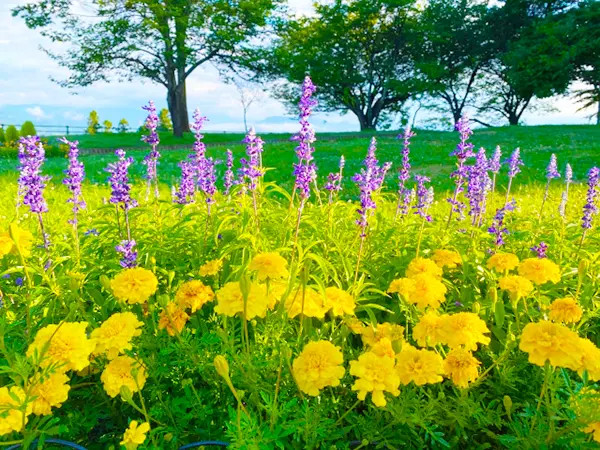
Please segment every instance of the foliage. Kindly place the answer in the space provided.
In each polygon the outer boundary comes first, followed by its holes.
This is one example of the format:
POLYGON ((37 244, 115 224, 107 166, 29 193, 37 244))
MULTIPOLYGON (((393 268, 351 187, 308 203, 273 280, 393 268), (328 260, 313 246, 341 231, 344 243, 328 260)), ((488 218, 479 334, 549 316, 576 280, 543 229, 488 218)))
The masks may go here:
POLYGON ((20 136, 33 136, 37 134, 34 125, 31 121, 25 121, 22 125, 20 131, 20 136))
POLYGON ((191 2, 181 0, 165 3, 141 0, 92 0, 86 4, 86 17, 82 17, 75 0, 47 0, 28 3, 13 9, 13 15, 23 17, 27 26, 40 32, 54 41, 69 43, 69 50, 62 54, 49 54, 70 71, 70 77, 61 84, 68 86, 86 86, 99 81, 108 81, 114 77, 128 79, 136 77, 147 79, 165 87, 175 135, 180 136, 189 129, 186 93, 186 79, 199 67, 208 62, 229 66, 234 66, 237 58, 245 54, 251 40, 264 30, 279 5, 279 0, 242 0, 235 2, 202 0, 191 2), (93 21, 86 20, 91 15, 100 19, 93 21))
POLYGON ((98 131, 100 129, 100 125, 98 113, 94 110, 90 112, 88 119, 88 124, 87 133, 91 135, 95 135, 98 131))
POLYGON ((169 113, 168 109, 164 108, 160 110, 159 115, 159 125, 158 130, 161 131, 171 131, 173 130, 173 126, 169 113))
MULTIPOLYGON (((22 430, 4 437, 29 444, 35 438, 56 436, 99 448, 117 447, 132 421, 151 425, 140 449, 175 449, 194 440, 215 439, 230 441, 232 449, 265 448, 298 449, 370 447, 461 448, 595 448, 591 433, 583 430, 598 417, 592 390, 599 388, 587 372, 528 362, 528 351, 518 348, 529 323, 545 322, 554 299, 572 296, 583 311, 581 320, 562 334, 599 343, 600 237, 597 227, 588 231, 583 247, 580 220, 586 185, 572 184, 564 218, 557 213, 563 187, 559 179, 552 182, 543 212, 544 168, 550 152, 523 150, 530 169, 514 178, 511 191, 519 207, 506 216, 507 237, 502 251, 514 253, 521 260, 538 257, 529 249, 543 241, 548 245, 547 258, 561 269, 519 302, 498 288, 502 274, 489 266, 489 253, 497 251, 487 230, 496 209, 504 205, 507 186, 506 168, 499 175, 480 225, 468 219, 448 221, 449 206, 441 189, 430 209, 431 223, 412 213, 395 219, 397 204, 395 173, 388 173, 388 187, 374 194, 375 203, 362 248, 354 198, 344 184, 344 197, 328 203, 323 192, 314 193, 304 209, 296 239, 298 199, 282 186, 291 186, 283 167, 268 171, 258 185, 256 206, 239 184, 229 196, 217 194, 209 216, 205 200, 200 194, 192 205, 169 203, 170 182, 161 183, 161 201, 144 201, 145 182, 134 182, 132 194, 141 204, 130 210, 127 224, 137 244, 137 263, 145 269, 144 302, 130 305, 117 297, 141 285, 116 282, 125 278, 115 246, 128 236, 122 212, 106 202, 111 190, 105 184, 86 183, 83 188, 88 208, 79 212, 76 226, 65 226, 72 213, 70 194, 57 178, 45 194, 51 209, 42 219, 52 245, 45 250, 38 218, 8 201, 0 205, 1 244, 0 278, 3 306, 0 310, 0 385, 32 391, 37 376, 63 371, 70 378, 68 397, 47 416, 30 415, 22 430), (447 317, 468 317, 473 327, 450 335, 452 343, 475 333, 473 357, 480 365, 467 388, 458 387, 448 371, 435 374, 427 384, 403 383, 396 396, 386 392, 384 408, 356 397, 357 371, 361 356, 385 360, 397 371, 409 345, 417 347, 417 328, 424 314, 409 297, 387 292, 392 281, 426 269, 444 296, 439 312, 446 327, 461 326, 447 317), (340 349, 343 373, 335 367, 333 380, 315 396, 299 389, 300 381, 317 379, 297 371, 312 364, 305 354, 302 364, 295 363, 311 341, 328 341, 340 349), (355 315, 289 318, 286 305, 297 299, 316 301, 331 287, 341 288, 353 297, 355 315), (116 366, 108 348, 144 364, 145 383, 106 393, 107 365, 116 366), (47 324, 86 322, 67 346, 62 333, 58 350, 27 351, 47 324), (92 338, 97 347, 92 357, 82 351, 90 366, 78 371, 67 371, 43 358, 64 358, 73 348, 90 347, 92 338), (227 318, 215 307, 228 300, 245 312, 249 302, 265 303, 265 314, 245 321, 243 311, 227 318), (107 325, 115 313, 131 313, 141 324, 141 335, 130 329, 124 342, 119 329, 107 325), (182 330, 168 333, 170 306, 186 307, 182 330), (179 290, 191 279, 202 282, 197 308, 188 308, 194 292, 179 290), (257 264, 256 254, 278 252, 272 263, 257 264), (239 295, 224 297, 232 282, 239 282, 239 295), (439 259, 439 249, 451 250, 452 258, 439 259), (410 262, 418 255, 427 258, 428 264, 410 262), (32 233, 32 242, 12 224, 32 233), (258 285, 265 291, 258 296, 251 290, 258 285), (264 273, 274 278, 258 284, 264 273)), ((445 141, 435 156, 415 150, 414 170, 439 177, 439 164, 449 163, 450 140, 445 141)), ((561 167, 570 157, 580 181, 594 159, 572 154, 569 140, 559 156, 561 167)), ((429 347, 431 361, 450 360, 450 343, 429 347)), ((8 171, 0 188, 3 198, 15 198, 18 189, 8 171)), ((264 146, 266 167, 282 158, 279 147, 264 146)), ((398 161, 399 144, 388 142, 389 153, 378 152, 379 159, 398 161)), ((356 152, 348 161, 344 177, 356 172, 363 159, 356 152)), ((318 162, 337 158, 317 147, 318 162)), ((497 140, 498 135, 485 130, 477 139, 497 140)), ((100 170, 86 159, 87 173, 94 174, 100 170)), ((561 353, 563 341, 544 349, 561 353)), ((28 403, 16 395, 2 402, 28 403)), ((530 263, 517 272, 525 276, 534 264, 530 263)), ((132 380, 140 373, 128 372, 122 378, 132 380)), ((48 162, 59 175, 58 160, 48 162)), ((102 167, 116 159, 103 156, 102 167)), ((360 141, 363 156, 369 140, 360 141)))
POLYGON ((357 117, 362 131, 373 129, 388 116, 399 112, 406 101, 416 89, 412 82, 414 75, 412 52, 415 22, 411 10, 411 1, 365 0, 356 0, 348 2, 335 2, 331 4, 316 4, 316 15, 287 21, 281 28, 272 49, 266 51, 256 70, 273 79, 283 77, 293 84, 282 85, 277 94, 291 104, 298 100, 292 92, 297 92, 296 86, 302 82, 306 73, 310 72, 313 80, 319 87, 315 94, 319 101, 319 109, 326 111, 352 112, 357 117))
POLYGON ((3 127, 0 127, 0 144, 4 144, 6 140, 5 136, 5 132, 3 127))
POLYGON ((112 131, 113 125, 111 121, 107 120, 105 120, 102 125, 103 125, 104 129, 103 133, 111 133, 112 131))
POLYGON ((5 135, 5 139, 6 145, 10 147, 15 146, 18 140, 19 136, 19 134, 16 127, 12 125, 9 125, 6 130, 5 135))
POLYGON ((121 134, 127 133, 129 129, 129 125, 128 121, 124 118, 120 120, 117 129, 117 131, 120 135, 121 134))

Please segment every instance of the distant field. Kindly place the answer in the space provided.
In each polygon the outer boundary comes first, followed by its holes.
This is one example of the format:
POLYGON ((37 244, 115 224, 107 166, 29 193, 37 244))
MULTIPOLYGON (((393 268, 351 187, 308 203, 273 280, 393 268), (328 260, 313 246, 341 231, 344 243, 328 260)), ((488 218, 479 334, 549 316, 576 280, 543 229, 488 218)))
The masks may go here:
MULTIPOLYGON (((520 147, 526 166, 519 178, 519 184, 544 180, 544 171, 551 154, 556 152, 561 170, 568 161, 573 167, 576 180, 582 180, 591 166, 600 164, 600 126, 536 126, 532 127, 507 127, 476 130, 471 140, 477 148, 482 146, 491 152, 496 145, 500 145, 506 157, 516 147, 520 147)), ((459 136, 454 132, 418 131, 411 144, 411 162, 415 171, 430 176, 437 190, 449 189, 450 183, 448 176, 453 169, 454 159, 448 155, 456 145, 459 136)), ((347 161, 345 175, 354 174, 359 168, 365 155, 372 133, 364 133, 364 137, 349 139, 342 134, 323 134, 316 137, 339 137, 339 140, 319 141, 315 142, 315 156, 321 182, 330 171, 336 171, 340 155, 344 155, 347 161)), ((267 172, 266 181, 277 180, 282 187, 290 187, 292 165, 295 160, 295 142, 265 144, 264 161, 265 166, 274 169, 267 172)), ((168 146, 181 144, 182 150, 163 150, 159 168, 159 177, 163 183, 176 184, 180 173, 177 163, 190 153, 193 140, 191 134, 180 140, 163 133, 161 143, 168 146)), ((80 140, 82 148, 114 148, 140 145, 140 134, 105 135, 72 137, 80 140)), ((377 157, 382 161, 391 161, 394 165, 387 179, 388 186, 393 187, 400 156, 401 143, 395 139, 396 133, 379 133, 377 157)), ((89 182, 103 184, 107 178, 103 168, 115 158, 112 154, 83 156, 89 182)), ((62 158, 49 158, 45 165, 45 171, 52 176, 54 182, 59 183, 67 161, 62 158)), ((1 183, 13 181, 16 176, 16 161, 1 160, 0 165, 1 183)), ((207 133, 205 141, 209 143, 222 142, 238 142, 244 137, 240 134, 207 133)), ((226 147, 208 148, 208 155, 224 161, 226 147)), ((244 153, 245 147, 239 144, 230 147, 236 158, 236 163, 244 153)), ((262 136, 266 140, 289 139, 290 134, 271 134, 262 136)), ((142 177, 144 167, 138 164, 131 169, 134 177, 142 177)), ((138 162, 144 157, 145 151, 136 150, 129 152, 138 162)), ((351 186, 350 177, 345 177, 346 185, 351 186)), ((218 167, 223 172, 223 164, 218 167)), ((503 174, 500 183, 506 178, 503 174)))

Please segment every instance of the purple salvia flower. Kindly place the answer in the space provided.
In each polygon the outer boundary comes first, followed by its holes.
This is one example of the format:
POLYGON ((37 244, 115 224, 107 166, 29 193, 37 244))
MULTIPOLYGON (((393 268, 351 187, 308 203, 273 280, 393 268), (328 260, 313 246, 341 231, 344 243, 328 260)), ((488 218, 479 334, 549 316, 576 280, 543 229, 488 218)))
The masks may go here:
POLYGON ((547 257, 546 251, 547 253, 548 246, 545 242, 541 241, 539 245, 534 245, 530 250, 536 253, 538 258, 542 259, 547 257))
MULTIPOLYGON (((343 155, 341 155, 339 163, 339 171, 336 173, 330 173, 327 178, 327 182, 324 188, 329 191, 329 204, 332 204, 334 195, 334 193, 341 191, 342 189, 343 170, 345 165, 345 159, 343 155)), ((329 210, 329 214, 332 212, 329 210)))
POLYGON ((295 150, 298 158, 298 163, 294 164, 295 189, 298 189, 301 197, 305 202, 310 196, 310 184, 315 182, 316 178, 316 167, 313 161, 313 150, 312 145, 316 140, 314 131, 308 119, 317 103, 312 97, 316 89, 310 78, 306 76, 302 86, 302 92, 299 104, 300 112, 300 117, 299 122, 301 126, 300 132, 291 139, 297 141, 298 145, 295 150))
POLYGON ((505 204, 508 204, 508 200, 512 184, 513 178, 521 171, 520 167, 524 165, 524 164, 520 157, 520 148, 516 148, 511 155, 505 162, 508 166, 509 170, 508 171, 509 182, 508 183, 505 201, 505 204))
POLYGON ((241 167, 239 170, 239 174, 240 178, 245 180, 250 191, 255 191, 257 187, 257 182, 263 175, 263 171, 261 167, 261 157, 263 150, 263 140, 255 134, 254 128, 251 128, 245 137, 242 142, 246 144, 246 152, 247 158, 240 158, 241 167))
POLYGON ((195 178, 196 176, 196 168, 191 161, 182 161, 178 164, 181 170, 181 178, 179 186, 174 192, 173 197, 175 203, 182 204, 189 204, 194 202, 194 197, 196 190, 195 178))
POLYGON ((159 119, 156 113, 156 109, 153 101, 149 101, 148 105, 141 108, 149 112, 145 122, 145 127, 149 132, 148 136, 143 136, 141 140, 151 145, 151 150, 144 158, 143 163, 147 169, 146 173, 147 185, 147 189, 146 200, 148 200, 151 185, 154 183, 155 198, 158 199, 159 196, 157 170, 158 160, 160 158, 160 154, 157 149, 159 143, 159 139, 157 131, 159 119))
POLYGON ((469 126, 469 118, 465 115, 457 121, 455 128, 460 134, 460 141, 455 150, 449 155, 457 157, 457 169, 451 175, 455 180, 455 189, 452 198, 446 199, 451 205, 451 210, 449 215, 448 224, 450 223, 453 213, 457 213, 461 221, 464 217, 464 212, 465 204, 457 198, 463 190, 464 181, 468 175, 468 171, 465 165, 466 160, 474 156, 473 151, 473 145, 467 141, 473 133, 469 126))
POLYGON ((376 148, 376 139, 372 138, 367 154, 367 156, 363 163, 365 167, 351 179, 358 185, 360 192, 360 198, 361 206, 357 211, 360 217, 356 222, 362 229, 361 237, 365 237, 368 224, 368 218, 370 214, 376 207, 373 197, 373 192, 379 188, 380 184, 378 179, 381 169, 378 164, 375 154, 376 148))
POLYGON ((137 264, 137 252, 135 249, 136 244, 135 240, 123 240, 120 244, 115 247, 117 252, 121 253, 122 257, 120 264, 123 268, 134 268, 137 264))
POLYGON ((468 177, 466 198, 468 198, 470 206, 469 215, 472 216, 473 224, 477 224, 480 217, 484 214, 486 205, 487 194, 491 188, 492 182, 488 174, 489 164, 486 154, 485 149, 481 148, 477 154, 475 165, 468 167, 468 177))
POLYGON ((572 181, 573 176, 573 172, 571 166, 567 162, 565 170, 565 181, 567 185, 571 183, 572 181))
POLYGON ((582 219, 582 227, 584 231, 584 236, 586 231, 592 228, 593 216, 598 213, 598 208, 596 204, 598 193, 598 187, 600 176, 600 170, 598 167, 594 167, 589 170, 588 177, 588 188, 586 196, 586 203, 583 208, 584 212, 582 219))
POLYGON ((19 176, 18 183, 20 192, 23 196, 23 204, 29 206, 32 213, 40 214, 48 211, 47 204, 43 196, 43 192, 47 182, 50 178, 41 174, 41 168, 45 160, 45 151, 42 142, 38 136, 29 136, 20 138, 19 149, 19 176))
POLYGON ((82 182, 85 176, 84 164, 78 159, 79 154, 78 143, 77 141, 72 142, 67 140, 65 137, 59 140, 69 146, 68 158, 69 162, 68 168, 64 172, 66 175, 63 182, 71 192, 71 197, 67 201, 73 204, 72 210, 74 214, 74 218, 68 221, 75 226, 77 225, 77 213, 81 210, 86 208, 86 203, 83 198, 81 188, 82 182))
POLYGON ((110 203, 120 206, 123 210, 127 211, 137 206, 137 201, 131 198, 128 170, 133 163, 133 157, 126 158, 125 150, 119 149, 115 151, 115 155, 118 157, 118 161, 109 164, 106 170, 110 175, 108 181, 111 186, 111 192, 110 203))
POLYGON ((410 178, 410 171, 411 167, 410 162, 410 139, 416 135, 411 129, 410 124, 404 129, 404 133, 399 135, 398 138, 403 140, 402 156, 401 167, 398 173, 398 178, 399 182, 398 189, 398 200, 395 217, 397 218, 398 214, 407 215, 409 210, 409 205, 408 200, 411 198, 409 194, 410 190, 406 185, 410 178))
POLYGON ((432 217, 427 213, 432 201, 431 194, 430 190, 424 184, 430 182, 430 180, 428 177, 420 175, 415 175, 414 178, 417 183, 416 194, 416 200, 417 204, 412 207, 416 210, 414 214, 416 214, 423 218, 428 222, 432 222, 432 217))
POLYGON ((547 165, 546 174, 546 178, 549 180, 557 178, 560 178, 560 173, 558 172, 557 165, 557 159, 555 154, 552 154, 550 160, 548 167, 547 165))
POLYGON ((565 218, 566 212, 566 207, 568 202, 569 192, 569 187, 571 183, 573 178, 573 174, 571 166, 567 162, 565 170, 565 189, 564 189, 561 197, 561 201, 559 205, 559 215, 563 218, 565 218))
POLYGON ((500 146, 496 146, 495 150, 492 157, 489 161, 489 170, 494 174, 498 174, 500 170, 502 164, 501 162, 501 158, 502 154, 500 146))
POLYGON ((505 244, 504 236, 509 233, 508 229, 505 227, 504 222, 506 213, 512 211, 516 208, 516 204, 515 200, 508 203, 502 208, 498 209, 495 216, 493 220, 492 226, 488 228, 488 232, 493 235, 496 247, 499 247, 505 244))
POLYGON ((216 191, 215 161, 211 158, 206 158, 206 146, 202 140, 204 136, 201 133, 206 117, 202 116, 199 109, 195 109, 193 116, 194 120, 190 127, 195 135, 195 140, 193 148, 193 153, 189 156, 193 163, 196 173, 196 182, 198 187, 205 195, 209 215, 210 213, 210 205, 214 203, 214 195, 216 191))
POLYGON ((225 195, 228 195, 233 184, 234 177, 233 166, 233 155, 232 151, 228 149, 227 152, 226 167, 226 171, 224 177, 224 191, 225 195))

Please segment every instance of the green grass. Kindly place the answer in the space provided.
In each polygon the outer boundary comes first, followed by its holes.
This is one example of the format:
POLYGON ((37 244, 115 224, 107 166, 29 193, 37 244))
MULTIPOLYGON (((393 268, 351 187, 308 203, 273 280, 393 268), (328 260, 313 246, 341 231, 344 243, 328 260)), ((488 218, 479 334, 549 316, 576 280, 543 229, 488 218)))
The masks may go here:
MULTIPOLYGON (((562 172, 567 161, 572 165, 576 180, 582 181, 590 167, 600 162, 600 126, 570 126, 507 127, 476 130, 472 138, 476 149, 483 146, 490 154, 496 145, 501 146, 504 159, 516 147, 520 147, 525 166, 519 177, 520 186, 535 181, 543 182, 545 168, 552 153, 556 153, 562 172)), ((415 172, 425 174, 431 177, 436 190, 445 190, 451 188, 451 181, 448 176, 452 171, 456 160, 448 155, 456 146, 458 135, 454 132, 418 131, 412 140, 411 149, 411 163, 415 172)), ((340 155, 344 155, 347 161, 345 175, 352 175, 359 170, 365 156, 371 134, 365 133, 365 137, 349 139, 340 134, 340 140, 318 140, 315 144, 315 160, 318 167, 320 185, 329 172, 336 171, 340 155)), ((292 165, 295 160, 295 142, 266 144, 263 159, 266 167, 271 168, 266 175, 266 181, 276 181, 285 188, 289 188, 292 182, 291 175, 292 165)), ((191 137, 187 136, 183 139, 190 141, 180 150, 163 150, 159 168, 159 177, 163 183, 176 184, 181 172, 177 164, 191 152, 191 137)), ((385 133, 378 136, 378 160, 393 162, 393 167, 387 178, 387 184, 392 189, 396 181, 395 177, 400 161, 401 143, 394 138, 395 134, 385 133)), ((130 143, 139 143, 139 134, 81 136, 83 148, 107 146, 112 141, 110 146, 125 147, 130 143)), ((86 169, 88 182, 103 183, 107 180, 104 167, 116 158, 111 154, 82 156, 86 169)), ((65 158, 48 158, 43 170, 53 177, 53 182, 59 183, 67 163, 65 158)), ((0 175, 0 183, 12 182, 16 176, 17 161, 12 160, 0 160, 0 175)), ((240 134, 207 134, 206 142, 238 141, 242 138, 240 134)), ((217 146, 208 149, 207 154, 219 160, 224 160, 226 147, 217 146)), ((240 157, 244 155, 245 147, 241 144, 230 147, 235 156, 237 166, 240 157)), ((144 166, 137 164, 132 167, 133 179, 139 179, 143 174, 144 166)), ((128 153, 140 162, 145 154, 146 150, 133 150, 128 153)), ((265 140, 289 137, 288 134, 264 135, 265 140)), ((170 146, 174 139, 169 136, 161 136, 162 143, 170 146)), ((346 187, 353 186, 349 177, 345 176, 346 187)), ((219 175, 225 169, 222 163, 219 167, 219 175)), ((505 175, 501 175, 500 183, 504 183, 505 175)))

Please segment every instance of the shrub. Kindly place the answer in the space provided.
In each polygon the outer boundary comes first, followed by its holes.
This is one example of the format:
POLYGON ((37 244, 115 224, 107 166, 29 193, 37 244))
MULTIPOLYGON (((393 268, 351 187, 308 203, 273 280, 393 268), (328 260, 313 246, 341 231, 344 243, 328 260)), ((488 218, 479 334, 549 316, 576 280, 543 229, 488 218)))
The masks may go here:
POLYGON ((19 138, 19 134, 15 126, 11 125, 7 127, 5 135, 5 142, 8 147, 15 146, 19 138))
POLYGON ((20 131, 20 135, 23 136, 35 136, 37 133, 33 123, 31 121, 27 121, 22 124, 20 131))
POLYGON ((129 125, 128 121, 124 118, 120 120, 117 128, 117 132, 120 133, 127 133, 129 129, 129 125))
POLYGON ((159 116, 159 125, 158 129, 162 131, 172 131, 173 127, 169 112, 166 108, 164 108, 160 111, 159 116))
POLYGON ((87 133, 92 135, 97 133, 100 127, 99 118, 98 114, 95 110, 90 112, 88 119, 88 124, 87 133))
POLYGON ((111 121, 107 120, 106 119, 103 123, 104 129, 104 133, 111 133, 112 131, 112 127, 113 125, 111 121))
POLYGON ((0 144, 4 144, 6 139, 5 137, 5 133, 3 127, 0 127, 0 144))

